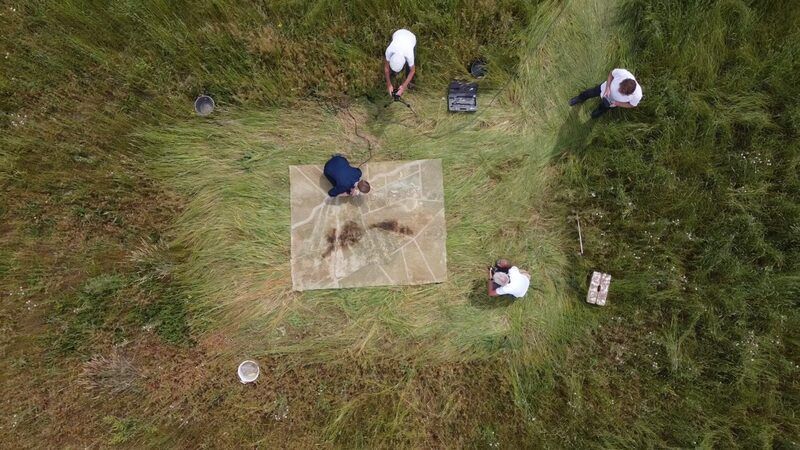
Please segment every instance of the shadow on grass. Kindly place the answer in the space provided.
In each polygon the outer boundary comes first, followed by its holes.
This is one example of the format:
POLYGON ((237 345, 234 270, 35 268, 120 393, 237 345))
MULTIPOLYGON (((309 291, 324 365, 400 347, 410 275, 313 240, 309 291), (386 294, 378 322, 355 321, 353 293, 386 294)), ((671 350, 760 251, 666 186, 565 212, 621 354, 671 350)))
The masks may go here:
POLYGON ((515 301, 508 296, 494 297, 488 296, 487 289, 487 281, 484 277, 473 281, 468 297, 467 297, 471 305, 477 308, 484 309, 492 309, 511 306, 515 301))
POLYGON ((578 154, 582 154, 586 146, 586 141, 595 125, 599 119, 590 119, 586 122, 581 122, 579 115, 580 109, 586 107, 593 109, 597 106, 590 101, 578 106, 572 107, 566 119, 560 128, 555 144, 551 152, 550 157, 556 159, 568 153, 578 154))

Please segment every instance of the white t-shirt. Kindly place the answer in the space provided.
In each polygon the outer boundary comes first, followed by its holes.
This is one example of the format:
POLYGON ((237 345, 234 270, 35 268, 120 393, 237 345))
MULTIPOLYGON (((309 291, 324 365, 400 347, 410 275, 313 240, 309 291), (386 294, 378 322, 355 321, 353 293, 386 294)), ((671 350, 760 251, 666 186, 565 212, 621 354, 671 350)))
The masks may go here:
POLYGON ((500 295, 510 294, 517 298, 520 298, 524 296, 529 288, 530 280, 526 275, 522 274, 517 266, 513 266, 509 269, 508 273, 510 281, 507 285, 499 287, 495 292, 500 295))
POLYGON ((414 34, 408 30, 404 29, 399 29, 392 34, 392 41, 386 50, 385 56, 387 61, 390 61, 393 54, 398 53, 402 55, 408 64, 409 68, 414 66, 414 50, 416 43, 416 38, 414 34))
MULTIPOLYGON (((643 92, 640 84, 637 81, 635 91, 630 95, 624 95, 619 92, 620 83, 626 79, 635 79, 632 73, 631 73, 625 69, 616 68, 611 72, 612 76, 611 87, 608 100, 622 103, 627 102, 633 106, 637 106, 643 97, 643 92)), ((601 97, 604 93, 607 85, 607 81, 602 83, 601 88, 601 97)))

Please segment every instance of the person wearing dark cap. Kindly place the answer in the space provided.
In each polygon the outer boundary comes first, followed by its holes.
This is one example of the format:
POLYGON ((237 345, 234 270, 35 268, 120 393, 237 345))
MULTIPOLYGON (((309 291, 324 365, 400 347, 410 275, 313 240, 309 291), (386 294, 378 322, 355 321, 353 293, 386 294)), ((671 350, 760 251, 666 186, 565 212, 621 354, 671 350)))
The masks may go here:
POLYGON ((569 100, 569 105, 574 106, 580 104, 593 97, 601 97, 601 101, 598 106, 591 114, 591 118, 597 118, 612 108, 618 107, 627 108, 633 108, 637 106, 643 97, 643 92, 641 87, 635 79, 632 73, 625 69, 617 68, 610 72, 606 81, 599 85, 585 90, 578 95, 569 100))

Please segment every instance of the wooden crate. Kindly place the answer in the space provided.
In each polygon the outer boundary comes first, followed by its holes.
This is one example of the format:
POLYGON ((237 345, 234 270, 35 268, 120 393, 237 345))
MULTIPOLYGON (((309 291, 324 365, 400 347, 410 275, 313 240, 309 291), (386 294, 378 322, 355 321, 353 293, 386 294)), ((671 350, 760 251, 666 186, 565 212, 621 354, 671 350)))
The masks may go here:
POLYGON ((604 273, 594 271, 592 274, 589 285, 586 301, 591 304, 595 304, 599 306, 606 306, 607 298, 611 280, 611 275, 604 273))

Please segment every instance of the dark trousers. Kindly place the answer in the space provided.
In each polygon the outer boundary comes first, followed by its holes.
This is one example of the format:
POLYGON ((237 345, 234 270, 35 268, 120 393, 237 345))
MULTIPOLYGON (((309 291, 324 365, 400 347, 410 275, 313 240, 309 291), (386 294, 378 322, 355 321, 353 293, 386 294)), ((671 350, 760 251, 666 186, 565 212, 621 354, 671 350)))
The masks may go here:
MULTIPOLYGON (((578 97, 582 103, 591 98, 600 97, 602 93, 601 88, 602 84, 592 87, 581 92, 578 97)), ((592 117, 598 117, 606 112, 612 108, 606 99, 601 99, 601 101, 596 109, 592 113, 592 117)))

